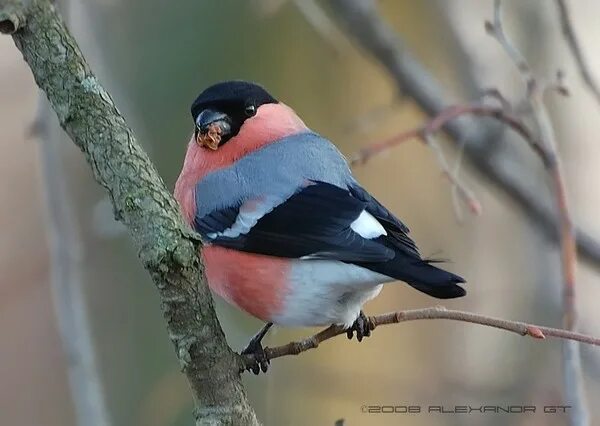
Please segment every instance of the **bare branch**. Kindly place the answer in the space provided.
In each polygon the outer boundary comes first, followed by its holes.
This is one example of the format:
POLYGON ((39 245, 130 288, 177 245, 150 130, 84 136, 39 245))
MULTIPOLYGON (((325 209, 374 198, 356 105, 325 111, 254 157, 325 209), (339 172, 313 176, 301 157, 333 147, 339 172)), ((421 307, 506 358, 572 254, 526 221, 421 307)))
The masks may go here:
MULTIPOLYGON (((340 21, 347 33, 351 36, 388 71, 399 91, 412 99, 430 116, 435 116, 452 104, 438 82, 424 66, 415 58, 388 24, 383 21, 373 0, 331 0, 330 4, 334 12, 333 16, 340 21)), ((538 193, 529 189, 523 181, 501 166, 498 158, 489 156, 490 147, 497 139, 498 131, 481 121, 455 120, 447 123, 444 129, 458 146, 464 144, 465 155, 477 170, 521 208, 531 222, 548 236, 558 241, 557 222, 555 216, 538 193)), ((577 244, 583 258, 600 269, 600 241, 584 231, 576 230, 577 244)), ((394 138, 379 146, 379 150, 387 144, 394 145, 394 138)))
POLYGON ((567 0, 556 0, 562 32, 579 71, 581 77, 584 83, 598 104, 600 105, 600 87, 597 81, 592 74, 588 63, 584 56, 573 27, 569 9, 567 5, 567 0))
MULTIPOLYGON (((543 230, 561 243, 565 288, 564 307, 565 325, 569 328, 573 326, 575 318, 574 299, 574 281, 576 257, 575 232, 568 212, 565 187, 560 164, 557 158, 551 124, 548 120, 542 98, 545 91, 556 86, 563 94, 568 93, 563 89, 560 72, 556 85, 537 84, 525 59, 504 33, 501 18, 501 0, 494 0, 494 23, 486 23, 486 28, 500 43, 519 70, 526 84, 528 96, 531 100, 531 108, 542 133, 541 140, 532 136, 530 131, 517 119, 501 109, 494 113, 486 107, 480 110, 469 105, 470 113, 490 116, 501 119, 524 137, 533 149, 542 159, 552 178, 558 213, 558 219, 544 207, 542 202, 533 194, 526 190, 521 182, 507 175, 488 159, 486 149, 481 156, 480 146, 489 145, 489 135, 484 126, 476 122, 460 120, 449 120, 455 113, 457 117, 467 112, 458 106, 454 112, 445 106, 446 102, 442 90, 427 70, 412 57, 395 33, 379 16, 374 2, 370 0, 332 0, 332 5, 347 31, 357 39, 363 47, 384 65, 406 95, 412 97, 433 118, 424 128, 411 130, 393 138, 365 149, 354 161, 363 163, 369 156, 414 137, 422 137, 426 127, 443 127, 460 147, 463 143, 466 153, 477 168, 512 197, 529 216, 536 219, 532 222, 538 226, 543 222, 543 230)), ((592 255, 597 266, 599 261, 596 242, 585 250, 581 242, 591 242, 589 236, 584 237, 579 233, 579 244, 584 254, 592 255)), ((578 407, 585 410, 579 394, 573 397, 578 399, 578 407)), ((585 418, 585 411, 581 415, 576 417, 585 418)))
POLYGON ((400 133, 394 136, 379 142, 373 143, 363 148, 357 153, 350 157, 350 163, 352 166, 363 165, 367 163, 371 158, 387 150, 397 146, 409 140, 416 138, 422 138, 423 132, 425 128, 423 125, 400 133))
MULTIPOLYGON (((433 133, 426 129, 422 134, 422 137, 425 142, 435 154, 443 175, 450 182, 453 193, 457 194, 460 198, 468 207, 471 213, 479 216, 483 210, 481 204, 472 191, 461 182, 459 177, 457 171, 451 169, 446 158, 433 133)), ((456 214, 460 219, 460 211, 457 210, 456 214)))
POLYGON ((534 136, 520 119, 504 109, 476 103, 476 104, 451 106, 445 109, 422 126, 401 133, 382 142, 375 143, 363 149, 352 157, 351 164, 356 165, 364 165, 371 157, 411 139, 420 138, 432 148, 438 157, 438 162, 444 174, 462 199, 474 214, 480 214, 482 210, 481 205, 472 192, 460 182, 455 172, 451 170, 440 148, 432 137, 432 135, 448 125, 452 120, 465 115, 486 116, 494 118, 504 123, 520 134, 547 167, 552 166, 555 162, 555 154, 541 145, 539 140, 534 136))
POLYGON ((502 0, 494 0, 494 17, 493 22, 487 21, 485 23, 485 30, 498 41, 517 68, 528 86, 532 83, 534 79, 530 68, 526 60, 519 50, 514 45, 511 40, 507 36, 503 28, 502 15, 502 0))
MULTIPOLYGON (((537 339, 544 339, 548 337, 553 337, 575 341, 597 346, 600 346, 600 338, 590 336, 567 330, 553 328, 502 319, 466 312, 454 310, 449 310, 440 306, 427 308, 394 312, 368 317, 369 324, 372 331, 379 326, 419 320, 443 319, 471 323, 496 328, 537 339)), ((317 348, 323 342, 342 334, 346 334, 346 329, 342 326, 333 325, 305 339, 288 343, 284 345, 271 348, 264 348, 267 359, 270 360, 291 355, 298 355, 309 350, 317 348)), ((246 364, 251 366, 254 361, 254 355, 244 355, 243 358, 246 364)))
MULTIPOLYGON (((536 80, 519 51, 515 49, 503 30, 501 11, 501 0, 495 0, 494 19, 494 26, 491 32, 504 48, 507 54, 515 63, 526 84, 527 90, 527 99, 540 135, 539 147, 550 155, 555 160, 546 163, 546 169, 552 180, 553 190, 558 217, 559 243, 560 243, 563 278, 563 326, 568 330, 575 330, 577 315, 575 300, 575 290, 577 258, 575 235, 570 213, 566 186, 561 162, 557 152, 557 144, 553 125, 544 102, 544 94, 549 86, 537 84, 536 80)), ((583 390, 581 365, 578 346, 571 343, 563 345, 563 368, 565 401, 574 405, 569 415, 571 424, 576 426, 589 424, 589 416, 583 390)), ((557 86, 562 89, 562 75, 559 71, 557 75, 557 86)))
MULTIPOLYGON (((75 205, 67 187, 67 180, 61 149, 66 136, 54 118, 54 114, 43 93, 38 94, 38 109, 30 130, 30 136, 39 138, 40 145, 40 158, 44 178, 41 182, 45 185, 46 227, 48 234, 50 261, 50 286, 52 290, 54 309, 63 349, 68 359, 67 368, 70 392, 78 425, 105 426, 112 424, 106 401, 100 370, 96 355, 88 306, 83 293, 82 242, 78 223, 75 217, 75 205)), ((69 0, 63 0, 56 3, 65 21, 69 19, 69 0)))
POLYGON ((420 127, 403 132, 396 136, 385 141, 373 144, 363 149, 353 157, 352 164, 364 164, 372 157, 387 149, 389 149, 413 138, 423 138, 425 133, 435 133, 447 126, 454 120, 462 116, 468 115, 481 116, 493 118, 505 124, 521 136, 524 140, 538 156, 546 167, 552 164, 556 161, 554 153, 545 148, 526 126, 521 119, 503 108, 495 107, 477 103, 472 104, 456 105, 447 107, 420 127))

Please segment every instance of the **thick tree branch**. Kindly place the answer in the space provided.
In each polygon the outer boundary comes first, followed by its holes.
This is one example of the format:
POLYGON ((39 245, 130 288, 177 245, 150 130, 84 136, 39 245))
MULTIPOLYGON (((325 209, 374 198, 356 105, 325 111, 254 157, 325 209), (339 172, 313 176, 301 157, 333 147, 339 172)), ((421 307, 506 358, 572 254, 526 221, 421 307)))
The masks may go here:
POLYGON ((239 374, 239 359, 227 345, 214 311, 211 295, 204 281, 202 269, 197 253, 197 241, 181 219, 177 205, 108 94, 91 71, 74 40, 67 30, 49 0, 31 0, 24 2, 13 0, 1 0, 0 5, 0 31, 12 34, 14 41, 32 70, 36 82, 46 94, 63 128, 84 154, 93 171, 95 178, 108 192, 113 204, 116 218, 123 222, 129 230, 142 263, 149 272, 160 293, 164 317, 182 369, 190 383, 196 405, 197 424, 258 424, 255 415, 246 398, 239 374))
MULTIPOLYGON (((112 420, 108 408, 99 364, 97 359, 88 305, 84 294, 82 237, 76 217, 76 209, 72 194, 68 190, 67 175, 62 154, 65 140, 64 132, 59 127, 54 114, 44 94, 39 90, 38 99, 38 110, 30 129, 31 137, 37 137, 40 143, 40 161, 42 166, 46 213, 50 260, 50 286, 53 296, 55 314, 62 345, 68 359, 67 368, 70 392, 75 412, 76 424, 80 426, 112 426, 112 420)), ((69 0, 58 0, 54 3, 59 10, 65 22, 69 21, 69 0)))
MULTIPOLYGON (((468 312, 449 310, 440 306, 427 308, 394 312, 368 317, 371 330, 379 326, 418 320, 445 319, 482 325, 512 332, 524 336, 528 336, 538 339, 544 339, 548 337, 553 337, 575 341, 597 346, 600 346, 600 338, 594 337, 571 331, 535 325, 480 315, 468 312)), ((265 348, 265 353, 268 360, 291 355, 297 355, 309 350, 317 348, 320 343, 347 332, 343 327, 333 325, 316 334, 302 340, 271 348, 265 348)), ((246 355, 244 360, 250 366, 254 361, 254 355, 246 355)))
MULTIPOLYGON (((340 22, 347 32, 361 47, 375 58, 388 72, 401 92, 415 101, 428 116, 435 116, 452 104, 437 80, 430 73, 411 53, 392 29, 381 17, 373 0, 331 0, 330 4, 334 12, 333 16, 340 22)), ((492 128, 482 121, 462 118, 448 122, 444 129, 457 146, 464 146, 465 155, 479 172, 502 191, 548 236, 558 241, 560 237, 557 231, 557 217, 537 192, 530 189, 520 179, 505 168, 501 167, 499 160, 490 154, 496 134, 492 128)), ((577 246, 583 259, 600 269, 600 241, 580 229, 576 229, 577 246)))

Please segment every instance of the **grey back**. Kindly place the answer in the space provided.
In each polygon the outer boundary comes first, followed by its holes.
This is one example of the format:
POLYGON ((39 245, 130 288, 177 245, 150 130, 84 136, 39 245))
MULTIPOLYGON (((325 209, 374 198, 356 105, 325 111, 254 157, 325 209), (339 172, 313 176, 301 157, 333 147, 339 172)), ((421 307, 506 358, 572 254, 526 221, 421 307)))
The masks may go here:
POLYGON ((247 155, 229 167, 209 173, 196 185, 196 201, 197 211, 196 216, 200 218, 213 211, 241 205, 244 201, 267 196, 277 204, 284 201, 305 185, 307 180, 322 181, 345 189, 355 181, 344 157, 334 145, 326 139, 315 133, 307 132, 286 137, 247 155))

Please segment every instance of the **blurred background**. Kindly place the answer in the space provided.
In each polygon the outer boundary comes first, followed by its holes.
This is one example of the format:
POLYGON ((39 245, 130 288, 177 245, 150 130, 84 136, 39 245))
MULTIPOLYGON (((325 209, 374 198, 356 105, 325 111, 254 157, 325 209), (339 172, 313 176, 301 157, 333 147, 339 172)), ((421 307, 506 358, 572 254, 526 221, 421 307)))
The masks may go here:
MULTIPOLYGON (((192 400, 164 326, 155 287, 137 260, 125 230, 114 221, 108 197, 94 181, 82 155, 59 129, 52 113, 40 98, 29 70, 9 37, 0 37, 0 49, 0 265, 0 425, 75 425, 82 392, 77 387, 80 354, 96 373, 88 377, 104 405, 105 425, 191 425, 192 400), (85 337, 63 341, 61 334, 81 333, 85 337)), ((63 4, 72 30, 92 66, 152 158, 169 188, 173 188, 193 128, 188 105, 204 87, 221 80, 237 78, 261 82, 278 98, 294 108, 309 126, 335 142, 348 157, 364 146, 421 124, 426 118, 409 98, 403 98, 385 70, 338 31, 325 38, 314 27, 303 1, 269 0, 212 2, 145 0, 72 0, 63 4)), ((561 344, 555 340, 539 341, 469 324, 438 321, 424 321, 380 328, 362 345, 339 337, 302 356, 275 360, 267 375, 243 377, 258 417, 267 425, 333 425, 337 418, 346 418, 346 425, 567 425, 565 415, 369 415, 361 412, 362 405, 552 405, 561 403, 561 344)), ((442 177, 434 152, 415 139, 383 154, 354 170, 360 182, 408 224, 424 255, 450 259, 447 268, 468 278, 468 297, 444 302, 446 307, 557 327, 561 325, 561 277, 558 251, 509 199, 463 161, 461 178, 483 205, 483 214, 474 217, 464 207, 459 221, 448 182, 442 177)), ((492 18, 492 0, 380 0, 380 12, 421 62, 443 83, 454 102, 473 100, 481 88, 495 87, 517 102, 524 91, 520 78, 496 41, 484 33, 483 21, 492 18)), ((565 71, 571 97, 547 97, 565 168, 574 220, 591 235, 600 237, 600 192, 594 189, 599 178, 600 107, 584 87, 563 41, 553 1, 507 2, 505 25, 538 74, 551 79, 558 67, 565 71)), ((600 3, 589 0, 571 0, 572 17, 585 55, 599 77, 600 3)), ((598 268, 580 261, 577 286, 581 330, 600 335, 598 268)), ((511 155, 504 166, 517 173, 527 169, 528 184, 549 201, 548 184, 538 160, 513 136, 507 133, 500 147, 511 155)), ((368 314, 435 305, 437 301, 402 285, 388 285, 380 297, 365 307, 368 314)), ((262 323, 216 300, 218 315, 231 346, 239 351, 262 323)), ((584 383, 593 425, 600 420, 600 355, 597 348, 581 347, 584 383)), ((280 344, 316 331, 278 329, 266 340, 269 346, 280 344)), ((453 165, 459 153, 442 139, 442 147, 453 165)), ((328 12, 327 1, 317 2, 328 12)))

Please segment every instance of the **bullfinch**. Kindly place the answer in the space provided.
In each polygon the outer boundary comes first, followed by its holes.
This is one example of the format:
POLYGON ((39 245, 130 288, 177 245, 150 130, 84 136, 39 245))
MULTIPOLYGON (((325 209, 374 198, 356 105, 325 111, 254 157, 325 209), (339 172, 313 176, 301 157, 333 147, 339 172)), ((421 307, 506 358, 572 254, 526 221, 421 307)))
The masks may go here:
MULTIPOLYGON (((467 292, 458 284, 466 282, 459 276, 440 269, 421 257, 407 227, 356 181, 344 157, 331 142, 309 129, 292 109, 276 99, 258 84, 242 81, 226 81, 207 88, 192 102, 191 111, 194 122, 194 133, 188 145, 183 167, 175 186, 175 196, 187 221, 201 236, 205 245, 201 254, 208 283, 212 291, 239 308, 267 323, 251 341, 244 353, 264 354, 260 341, 273 323, 285 326, 317 326, 339 324, 347 328, 350 339, 355 331, 359 341, 371 333, 362 310, 363 304, 378 295, 384 283, 400 280, 433 297, 444 299, 464 296, 467 292)), ((266 362, 262 359, 259 366, 266 371, 266 362)), ((257 374, 259 365, 251 367, 257 374)))

